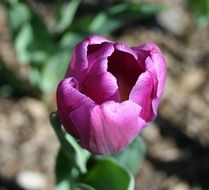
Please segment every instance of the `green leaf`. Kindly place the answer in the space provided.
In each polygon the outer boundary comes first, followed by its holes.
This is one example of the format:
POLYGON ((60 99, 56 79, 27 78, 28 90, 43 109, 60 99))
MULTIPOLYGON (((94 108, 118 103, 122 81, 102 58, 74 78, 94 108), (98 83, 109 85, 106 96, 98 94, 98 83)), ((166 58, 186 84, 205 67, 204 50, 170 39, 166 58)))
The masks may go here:
POLYGON ((110 33, 123 26, 128 23, 148 17, 156 14, 163 10, 164 8, 161 4, 157 4, 139 3, 128 1, 130 2, 117 3, 119 4, 108 6, 110 7, 105 7, 100 10, 98 10, 96 14, 94 14, 90 12, 89 13, 84 15, 77 18, 75 18, 75 22, 71 24, 71 29, 82 32, 83 33, 88 35, 93 33, 105 35, 110 33))
POLYGON ((67 156, 71 157, 72 153, 75 153, 75 151, 72 145, 66 140, 65 136, 65 132, 63 130, 57 114, 58 113, 54 112, 50 114, 50 122, 53 127, 54 130, 60 143, 63 150, 66 154, 67 156))
MULTIPOLYGON (((72 52, 76 44, 85 38, 86 37, 80 34, 75 32, 76 33, 72 32, 68 32, 64 34, 61 39, 59 43, 59 44, 62 50, 63 49, 69 51, 69 53, 68 54, 70 54, 71 51, 72 52)), ((69 55, 68 56, 70 57, 70 55, 69 55)))
MULTIPOLYGON (((76 182, 77 177, 82 173, 86 173, 86 163, 89 157, 89 152, 88 152, 80 147, 73 137, 68 134, 61 128, 61 124, 58 117, 56 113, 52 113, 50 116, 50 121, 60 142, 61 146, 60 150, 59 150, 56 162, 56 166, 55 170, 56 174, 56 190, 75 190, 76 182)), ((79 186, 78 184, 78 189, 87 189, 92 190, 92 188, 87 188, 88 186, 83 185, 79 186)))
POLYGON ((0 87, 0 93, 5 96, 9 95, 20 96, 34 96, 39 97, 40 95, 40 91, 36 88, 32 87, 27 80, 25 80, 21 79, 21 77, 17 75, 16 71, 7 66, 1 58, 0 56, 0 74, 1 78, 0 85, 2 84, 4 85, 0 87))
POLYGON ((55 189, 58 190, 74 190, 71 186, 70 180, 64 180, 62 181, 58 184, 56 185, 55 189))
POLYGON ((70 26, 73 21, 75 15, 79 6, 80 2, 80 0, 72 0, 67 3, 68 4, 63 4, 59 1, 58 0, 57 13, 57 21, 58 19, 56 26, 55 31, 60 33, 64 31, 68 27, 70 26))
POLYGON ((86 166, 87 161, 90 156, 90 153, 86 150, 82 148, 81 147, 73 137, 67 133, 65 133, 65 137, 68 142, 72 145, 76 153, 76 158, 75 162, 81 173, 85 173, 87 171, 86 166))
POLYGON ((88 173, 80 180, 84 183, 88 184, 96 189, 101 190, 134 190, 134 179, 132 175, 126 170, 115 162, 114 160, 109 158, 110 159, 105 158, 107 159, 98 159, 94 161, 92 165, 88 169, 88 173))
POLYGON ((95 33, 103 34, 107 34, 115 30, 123 25, 127 23, 132 22, 137 19, 138 19, 152 15, 159 13, 163 8, 161 5, 157 4, 142 4, 131 2, 125 2, 127 3, 122 3, 112 6, 106 10, 105 10, 94 16, 90 24, 89 25, 89 31, 95 33))
POLYGON ((103 34, 107 34, 115 30, 121 26, 122 22, 118 20, 116 20, 113 18, 109 18, 107 14, 103 13, 99 13, 99 14, 95 16, 91 23, 89 25, 89 32, 92 33, 103 34))
POLYGON ((57 85, 59 81, 64 75, 66 71, 69 60, 69 53, 68 51, 64 51, 62 52, 58 52, 52 56, 50 57, 49 61, 45 64, 41 74, 42 74, 42 76, 39 82, 40 82, 40 86, 43 92, 47 93, 48 91, 49 93, 53 90, 54 90, 57 85))
POLYGON ((71 185, 70 178, 71 180, 72 170, 75 169, 74 160, 74 156, 75 156, 73 152, 72 151, 72 156, 70 159, 64 152, 61 147, 58 153, 58 155, 56 161, 55 173, 56 175, 56 189, 59 190, 66 190, 70 189, 71 185))
POLYGON ((18 4, 19 2, 19 0, 2 0, 2 2, 6 4, 8 6, 13 6, 18 4))
POLYGON ((142 16, 153 15, 155 15, 159 13, 165 9, 165 8, 162 4, 156 3, 141 3, 139 7, 138 8, 133 6, 133 8, 132 6, 133 11, 140 12, 142 16))
POLYGON ((146 150, 146 147, 144 142, 142 138, 141 137, 137 137, 129 146, 122 151, 122 152, 111 155, 120 165, 127 169, 134 174, 136 174, 140 167, 144 159, 145 154, 146 150))
POLYGON ((117 19, 123 22, 123 23, 130 22, 146 17, 157 14, 158 13, 162 11, 164 7, 160 4, 143 3, 127 2, 128 3, 123 3, 110 7, 111 8, 107 10, 107 14, 112 18, 117 19))
POLYGON ((195 0, 188 0, 190 6, 196 13, 200 14, 204 14, 208 13, 209 4, 208 0, 203 0, 199 1, 195 0))
POLYGON ((80 146, 72 136, 67 133, 63 130, 60 122, 58 117, 56 113, 52 113, 50 116, 50 121, 59 140, 63 151, 68 158, 75 167, 78 168, 79 172, 81 173, 85 173, 86 171, 86 163, 90 155, 90 153, 84 149, 80 147, 80 146))
POLYGON ((34 38, 33 42, 31 43, 29 48, 30 52, 35 53, 33 52, 39 51, 37 52, 43 51, 48 52, 46 53, 50 54, 54 53, 55 47, 56 47, 52 39, 52 35, 50 34, 46 25, 38 14, 31 8, 30 10, 32 16, 31 17, 30 24, 32 28, 33 32, 34 38))
POLYGON ((8 11, 8 15, 9 21, 11 28, 13 31, 17 31, 22 26, 28 22, 29 22, 29 21, 31 17, 30 11, 26 5, 19 3, 17 3, 11 7, 8 11))
POLYGON ((33 32, 31 27, 30 24, 27 23, 21 28, 17 36, 16 35, 15 43, 15 47, 17 54, 17 56, 20 62, 23 63, 29 63, 30 59, 30 52, 28 50, 28 46, 32 43, 33 39, 33 32))
POLYGON ((77 183, 79 184, 76 184, 76 186, 74 190, 96 190, 96 189, 86 184, 81 183, 77 183))
POLYGON ((207 0, 203 0, 199 1, 195 0, 188 0, 188 3, 193 12, 196 22, 199 26, 204 26, 209 24, 209 1, 207 0))

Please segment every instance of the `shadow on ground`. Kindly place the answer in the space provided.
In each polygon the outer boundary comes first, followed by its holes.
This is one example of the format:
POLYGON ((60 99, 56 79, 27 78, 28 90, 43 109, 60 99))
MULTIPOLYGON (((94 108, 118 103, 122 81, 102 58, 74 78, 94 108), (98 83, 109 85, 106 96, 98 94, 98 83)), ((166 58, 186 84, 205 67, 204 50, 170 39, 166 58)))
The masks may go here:
POLYGON ((185 156, 182 159, 173 161, 164 161, 154 157, 148 153, 147 158, 152 164, 156 169, 162 170, 166 172, 169 176, 174 175, 179 177, 187 182, 191 185, 195 185, 199 186, 204 189, 209 189, 209 182, 208 178, 209 174, 209 146, 204 146, 196 139, 191 138, 183 132, 173 123, 165 118, 160 114, 156 120, 156 123, 159 127, 162 137, 167 138, 172 138, 181 151, 183 151, 185 156))
POLYGON ((21 187, 12 179, 10 179, 0 176, 0 189, 7 190, 25 190, 25 189, 21 187))

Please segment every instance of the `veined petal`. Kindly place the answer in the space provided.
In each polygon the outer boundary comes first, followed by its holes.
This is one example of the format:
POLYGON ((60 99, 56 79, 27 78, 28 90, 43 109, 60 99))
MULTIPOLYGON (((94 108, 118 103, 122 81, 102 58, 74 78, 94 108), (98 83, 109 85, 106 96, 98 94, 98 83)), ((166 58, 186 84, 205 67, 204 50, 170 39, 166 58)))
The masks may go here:
POLYGON ((156 97, 160 98, 162 95, 164 88, 165 84, 166 72, 166 67, 165 60, 163 55, 158 53, 152 53, 151 57, 147 58, 146 63, 147 70, 150 71, 157 81, 157 88, 155 93, 156 95, 156 97))
POLYGON ((81 145, 86 148, 90 151, 97 154, 108 154, 122 150, 125 147, 135 138, 146 124, 144 120, 139 117, 141 107, 131 101, 127 101, 120 103, 109 101, 101 105, 91 106, 84 106, 76 110, 70 114, 70 117, 77 128, 81 145))
POLYGON ((159 99, 162 95, 163 89, 164 89, 166 74, 166 68, 165 59, 160 49, 156 44, 152 43, 145 43, 147 44, 142 44, 141 46, 133 48, 133 49, 141 60, 143 63, 144 61, 145 69, 149 71, 150 71, 157 82, 156 93, 156 95, 159 99))
POLYGON ((76 46, 73 52, 71 60, 66 74, 66 78, 69 77, 73 77, 80 82, 82 82, 84 78, 85 78, 87 74, 88 62, 87 58, 88 48, 89 45, 98 44, 100 44, 104 42, 111 42, 103 37, 95 35, 92 35, 84 40, 78 44, 76 46))
POLYGON ((152 57, 148 57, 145 62, 146 62, 146 66, 148 71, 151 73, 153 80, 153 97, 152 106, 153 112, 156 117, 157 113, 157 109, 163 92, 165 84, 166 72, 166 66, 164 58, 161 54, 155 53, 150 56, 152 57))
POLYGON ((151 43, 145 43, 137 47, 134 47, 137 49, 148 52, 157 53, 161 54, 162 53, 159 47, 154 43, 150 42, 151 43))
POLYGON ((153 96, 152 98, 153 86, 153 80, 151 75, 148 71, 141 74, 138 79, 129 96, 129 99, 133 101, 142 107, 142 109, 140 115, 145 121, 149 121, 153 119, 154 117, 152 109, 152 104, 153 96))
POLYGON ((133 49, 129 47, 125 44, 121 43, 116 43, 115 45, 115 49, 120 51, 125 52, 132 55, 137 61, 137 54, 132 50, 133 49))
POLYGON ((75 109, 79 108, 80 106, 87 105, 94 103, 92 100, 80 92, 79 93, 78 86, 78 82, 73 78, 66 78, 59 83, 57 90, 57 102, 58 114, 60 119, 66 130, 70 132, 72 135, 77 136, 78 134, 75 128, 73 127, 71 122, 69 118, 69 113, 75 109))
POLYGON ((138 60, 138 61, 144 70, 146 70, 145 59, 146 61, 147 57, 151 56, 152 53, 156 53, 161 54, 161 52, 159 48, 156 44, 152 43, 146 43, 144 44, 143 44, 137 47, 133 47, 132 50, 137 54, 138 60))
POLYGON ((89 41, 87 40, 85 40, 76 45, 76 47, 74 49, 71 60, 70 61, 67 72, 65 78, 70 77, 72 77, 76 79, 77 81, 82 82, 84 78, 85 78, 87 74, 86 72, 88 67, 87 52, 87 48, 89 44, 89 41))
POLYGON ((157 111, 158 105, 164 89, 165 84, 166 72, 166 68, 165 59, 159 47, 153 43, 146 43, 148 44, 144 44, 138 47, 133 48, 133 49, 137 54, 139 58, 140 58, 142 63, 144 63, 145 70, 149 72, 152 79, 153 84, 152 95, 152 102, 153 120, 156 115, 157 115, 157 111))
POLYGON ((97 75, 90 77, 83 83, 82 92, 92 99, 93 100, 98 104, 100 104, 104 102, 104 101, 113 100, 117 102, 121 101, 120 100, 120 96, 116 79, 111 73, 107 72, 104 73, 99 75, 97 75))
POLYGON ((104 42, 111 42, 111 41, 102 36, 96 35, 92 35, 88 37, 87 40, 89 40, 89 44, 100 44, 104 42))
POLYGON ((104 73, 107 72, 108 64, 107 65, 108 59, 108 57, 111 56, 114 51, 114 48, 112 43, 104 42, 104 43, 97 45, 99 44, 89 45, 88 48, 88 64, 89 62, 88 71, 88 77, 90 77, 94 75, 99 75, 104 73))
POLYGON ((118 102, 120 101, 120 97, 117 82, 115 77, 110 73, 107 70, 108 57, 113 53, 114 49, 112 44, 107 42, 105 42, 96 47, 99 45, 90 45, 87 50, 91 52, 88 53, 88 61, 89 65, 88 70, 88 77, 83 82, 81 86, 81 91, 92 99, 98 104, 100 104, 108 100, 113 100, 118 102))

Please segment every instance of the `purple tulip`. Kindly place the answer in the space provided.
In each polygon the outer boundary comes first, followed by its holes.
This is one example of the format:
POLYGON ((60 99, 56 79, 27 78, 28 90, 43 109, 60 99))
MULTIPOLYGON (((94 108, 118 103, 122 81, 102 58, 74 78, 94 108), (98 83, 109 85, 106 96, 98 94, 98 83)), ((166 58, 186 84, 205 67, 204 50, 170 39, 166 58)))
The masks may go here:
POLYGON ((79 140, 81 146, 93 153, 98 154, 108 154, 120 151, 128 145, 140 132, 146 126, 147 122, 151 121, 156 117, 158 105, 163 92, 166 74, 166 67, 164 57, 159 48, 153 43, 144 44, 137 47, 130 47, 121 43, 115 43, 99 36, 91 36, 78 44, 75 48, 65 77, 58 86, 57 91, 57 100, 58 114, 61 122, 67 131, 79 140))

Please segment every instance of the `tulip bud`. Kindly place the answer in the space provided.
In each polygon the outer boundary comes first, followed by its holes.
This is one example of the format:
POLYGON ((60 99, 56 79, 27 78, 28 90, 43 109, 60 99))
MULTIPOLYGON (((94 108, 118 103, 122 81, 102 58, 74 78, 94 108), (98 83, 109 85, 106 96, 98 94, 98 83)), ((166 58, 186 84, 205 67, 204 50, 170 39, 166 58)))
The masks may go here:
POLYGON ((159 102, 163 92, 166 74, 166 67, 164 57, 159 48, 153 43, 144 44, 137 47, 129 47, 125 44, 115 43, 99 36, 91 36, 78 44, 75 48, 65 77, 59 84, 57 90, 57 105, 59 118, 66 130, 80 141, 81 146, 93 153, 98 154, 109 154, 120 151, 128 145, 141 131, 145 127, 147 123, 155 119, 159 102))

